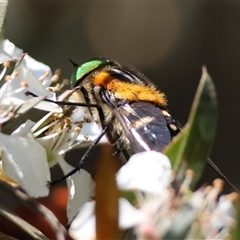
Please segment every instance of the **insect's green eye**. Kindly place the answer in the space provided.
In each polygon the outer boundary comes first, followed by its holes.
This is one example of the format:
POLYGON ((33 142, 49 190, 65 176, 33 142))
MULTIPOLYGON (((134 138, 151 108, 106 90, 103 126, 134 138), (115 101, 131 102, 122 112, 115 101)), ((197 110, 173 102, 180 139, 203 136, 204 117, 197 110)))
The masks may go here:
POLYGON ((96 59, 89 61, 85 63, 84 63, 78 67, 76 71, 73 75, 71 80, 71 84, 73 88, 74 87, 77 86, 84 76, 85 76, 95 70, 101 66, 104 66, 109 64, 109 61, 106 59, 96 59))

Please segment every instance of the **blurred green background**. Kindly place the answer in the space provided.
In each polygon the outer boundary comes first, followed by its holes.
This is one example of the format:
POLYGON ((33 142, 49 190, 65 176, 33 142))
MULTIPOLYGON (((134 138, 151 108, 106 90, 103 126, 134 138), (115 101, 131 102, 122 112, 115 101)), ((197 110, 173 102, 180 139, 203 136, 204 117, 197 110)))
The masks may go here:
MULTIPOLYGON (((54 70, 60 67, 62 71, 62 78, 70 78, 74 67, 69 63, 69 58, 79 63, 96 56, 102 56, 111 58, 125 64, 131 64, 140 70, 154 82, 160 89, 166 93, 169 101, 169 110, 182 124, 186 122, 197 86, 200 78, 202 64, 206 66, 215 83, 218 95, 219 109, 219 119, 217 137, 211 157, 217 165, 233 183, 240 187, 239 169, 240 165, 239 149, 240 91, 240 3, 234 2, 210 2, 150 1, 20 1, 10 1, 6 21, 5 37, 36 59, 49 65, 54 70)), ((204 176, 204 182, 212 180, 218 175, 207 166, 204 176)))

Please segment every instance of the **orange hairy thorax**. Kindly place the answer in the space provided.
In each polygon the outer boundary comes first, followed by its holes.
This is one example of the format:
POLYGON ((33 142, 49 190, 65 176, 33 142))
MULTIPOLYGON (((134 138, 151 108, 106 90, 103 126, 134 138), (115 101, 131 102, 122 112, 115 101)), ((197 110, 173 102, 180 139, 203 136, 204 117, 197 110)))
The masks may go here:
POLYGON ((145 86, 136 84, 126 83, 115 79, 106 72, 102 72, 98 74, 92 79, 92 84, 100 86, 108 90, 114 94, 116 98, 122 99, 130 101, 143 101, 152 102, 160 106, 161 107, 166 107, 167 103, 166 99, 165 98, 165 94, 160 92, 157 90, 152 86, 145 86))

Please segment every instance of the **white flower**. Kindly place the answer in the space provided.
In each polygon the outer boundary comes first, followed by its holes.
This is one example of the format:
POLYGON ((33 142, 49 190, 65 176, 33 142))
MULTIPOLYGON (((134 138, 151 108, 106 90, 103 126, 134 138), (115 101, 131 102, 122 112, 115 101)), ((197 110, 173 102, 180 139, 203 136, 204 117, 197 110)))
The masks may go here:
MULTIPOLYGON (((58 118, 57 116, 53 117, 52 113, 48 113, 37 123, 31 129, 36 140, 45 148, 47 152, 49 165, 52 166, 58 162, 63 171, 64 175, 66 175, 75 168, 71 167, 63 158, 63 154, 72 149, 79 146, 81 147, 92 142, 88 139, 93 140, 99 135, 100 131, 96 124, 90 123, 84 123, 81 129, 78 126, 75 130, 71 119, 62 117, 58 118), (42 136, 42 132, 46 132, 44 136, 42 136), (86 135, 88 140, 87 143, 86 141, 86 135), (45 126, 42 129, 41 126, 45 126)), ((68 197, 67 214, 70 222, 80 207, 94 196, 95 184, 91 176, 88 172, 83 169, 81 169, 66 179, 68 187, 68 197)))
MULTIPOLYGON (((65 174, 74 169, 64 161, 63 156, 66 152, 81 144, 86 142, 85 137, 80 133, 81 129, 78 127, 74 129, 70 118, 55 114, 50 112, 36 123, 29 120, 16 129, 11 135, 7 135, 0 133, 0 144, 3 149, 3 153, 2 162, 3 160, 2 178, 6 178, 5 174, 13 181, 17 182, 20 186, 26 190, 29 195, 36 197, 48 195, 49 191, 47 184, 51 181, 49 168, 57 163, 59 163, 65 174), (84 139, 80 141, 77 139, 84 139)), ((94 183, 90 175, 84 170, 80 170, 70 177, 67 180, 69 192, 68 211, 69 220, 74 216, 78 208, 89 199, 89 197, 93 195, 94 183), (81 185, 75 184, 79 182, 81 185)), ((90 132, 86 131, 89 128, 85 128, 84 136, 86 134, 92 139, 91 123, 89 126, 90 132)))
MULTIPOLYGON (((81 129, 78 127, 74 130, 74 125, 69 118, 64 119, 60 120, 58 118, 52 119, 51 113, 49 113, 44 117, 31 129, 36 139, 46 150, 48 154, 48 161, 50 166, 52 166, 59 162, 65 176, 74 169, 73 167, 66 162, 63 158, 63 154, 72 149, 76 147, 82 147, 90 144, 92 142, 89 140, 94 140, 99 135, 100 131, 95 124, 91 123, 84 123, 81 129), (44 136, 41 136, 43 132, 48 133, 44 136), (43 124, 46 127, 40 128, 43 124), (88 140, 86 142, 86 135, 88 140), (47 124, 43 123, 50 122, 47 124)), ((94 196, 95 184, 91 176, 88 172, 83 169, 81 169, 66 179, 67 180, 68 190, 69 191, 68 200, 67 213, 69 221, 74 217, 78 209, 86 202, 94 196)))
MULTIPOLYGON (((51 72, 50 68, 42 63, 36 61, 29 56, 25 55, 22 60, 19 66, 16 67, 17 74, 15 71, 11 76, 9 80, 3 85, 0 91, 0 96, 6 96, 2 100, 1 104, 7 104, 11 103, 16 105, 20 105, 30 98, 26 96, 25 91, 28 90, 39 96, 44 96, 49 99, 56 100, 56 94, 46 89, 51 83, 50 78, 43 78, 41 82, 39 79, 40 77, 48 72, 51 77, 51 72), (24 88, 21 86, 24 81, 25 86, 24 88)), ((12 59, 14 57, 18 57, 22 55, 22 50, 16 48, 14 44, 6 40, 0 42, 0 62, 5 62, 12 59)), ((36 108, 47 111, 62 112, 62 108, 55 104, 43 101, 39 103, 34 107, 36 108)), ((3 72, 4 73, 6 69, 4 69, 3 72)))
MULTIPOLYGON (((231 229, 236 223, 235 217, 236 213, 233 203, 239 196, 235 193, 230 194, 225 197, 221 197, 218 202, 218 197, 222 190, 222 181, 218 180, 213 181, 213 186, 203 187, 199 190, 193 193, 189 190, 193 175, 193 171, 188 169, 185 173, 185 179, 179 185, 177 189, 173 189, 170 184, 171 180, 171 168, 169 163, 167 157, 159 153, 153 151, 136 154, 132 156, 127 164, 120 169, 116 176, 118 187, 122 190, 133 190, 139 207, 136 208, 129 203, 122 203, 125 199, 119 199, 119 228, 125 230, 133 227, 136 239, 160 239, 164 238, 169 239, 175 238, 194 239, 227 239, 231 229), (166 169, 166 176, 164 171, 166 169)), ((79 210, 76 216, 71 222, 69 230, 70 236, 74 239, 96 239, 96 231, 95 200, 84 204, 79 210)))
MULTIPOLYGON (((2 148, 2 162, 0 162, 0 177, 18 184, 27 191, 29 195, 36 197, 48 195, 49 189, 47 185, 50 180, 50 173, 48 168, 59 162, 61 166, 66 173, 71 167, 64 161, 63 156, 66 152, 83 143, 88 144, 98 136, 101 131, 95 123, 83 124, 83 133, 79 134, 80 130, 79 127, 73 128, 72 120, 63 116, 55 119, 52 112, 62 112, 62 108, 55 104, 42 101, 34 107, 51 112, 36 123, 28 121, 13 132, 11 136, 0 133, 0 144, 2 148)), ((0 41, 0 62, 5 62, 14 58, 18 59, 15 70, 3 85, 0 90, 0 125, 15 115, 11 111, 31 98, 24 93, 28 90, 39 96, 44 96, 52 100, 56 100, 55 93, 46 89, 52 82, 51 78, 52 76, 50 68, 42 63, 36 61, 27 55, 23 55, 23 51, 7 40, 0 41)), ((69 218, 72 218, 73 214, 71 210, 75 212, 84 202, 88 200, 94 187, 94 183, 88 173, 81 169, 81 174, 77 173, 67 180, 69 188, 69 218), (81 201, 76 204, 76 200, 83 190, 80 191, 81 188, 74 188, 74 182, 71 178, 78 180, 87 182, 89 185, 81 201)), ((0 75, 1 80, 6 72, 9 65, 6 63, 3 70, 0 75)), ((86 107, 82 112, 86 112, 86 107)))
POLYGON ((153 151, 144 152, 138 153, 133 155, 129 160, 119 171, 116 176, 118 187, 122 190, 135 190, 158 194, 164 192, 169 185, 171 181, 172 172, 170 160, 166 156, 159 152, 153 151))
MULTIPOLYGON (((48 72, 48 76, 47 77, 43 79, 43 85, 46 87, 50 86, 52 82, 51 81, 52 74, 51 71, 50 67, 42 63, 37 61, 28 55, 27 55, 22 59, 23 63, 29 71, 33 73, 34 77, 38 79, 42 77, 46 72, 48 72)), ((7 39, 6 39, 0 42, 0 62, 5 62, 12 59, 12 58, 16 58, 22 55, 24 51, 18 48, 12 43, 7 39)))
MULTIPOLYGON (((159 152, 151 151, 148 152, 144 152, 133 155, 129 160, 119 171, 116 176, 117 184, 120 189, 129 191, 133 190, 138 191, 144 191, 145 193, 158 194, 165 194, 170 183, 171 175, 171 165, 167 157, 159 152)), ((70 234, 73 239, 91 238, 95 239, 95 220, 94 211, 95 201, 85 203, 71 223, 69 231, 70 234)), ((122 229, 127 229, 140 224, 145 221, 146 215, 140 210, 131 205, 126 199, 119 199, 119 227, 122 229)), ((82 183, 77 181, 76 184, 80 185, 82 183)))

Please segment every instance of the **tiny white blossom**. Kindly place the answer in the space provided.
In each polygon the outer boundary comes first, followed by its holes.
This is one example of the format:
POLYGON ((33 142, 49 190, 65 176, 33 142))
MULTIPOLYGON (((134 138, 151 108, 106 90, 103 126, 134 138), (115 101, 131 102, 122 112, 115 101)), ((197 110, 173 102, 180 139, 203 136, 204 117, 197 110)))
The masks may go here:
MULTIPOLYGON (((143 191, 147 193, 159 193, 164 194, 170 183, 171 175, 171 165, 167 157, 160 153, 153 151, 144 152, 133 155, 129 160, 119 171, 116 175, 117 184, 120 190, 128 190, 143 191)), ((95 239, 95 219, 94 212, 95 202, 91 201, 84 204, 80 209, 76 217, 74 217, 71 223, 69 231, 72 238, 74 239, 91 238, 95 239)), ((119 227, 122 229, 127 229, 136 226, 145 221, 146 215, 132 205, 125 199, 119 198, 119 227)), ((82 184, 81 182, 75 182, 76 186, 82 184)))
MULTIPOLYGON (((118 187, 122 190, 133 190, 139 207, 134 207, 129 203, 131 211, 127 208, 122 206, 121 199, 119 201, 119 229, 125 229, 134 228, 135 235, 136 239, 151 239, 174 238, 179 235, 186 239, 226 239, 229 235, 231 229, 236 223, 235 217, 237 212, 233 206, 233 201, 238 198, 238 194, 234 193, 227 195, 227 197, 222 197, 218 201, 218 196, 222 190, 222 181, 216 179, 212 186, 203 187, 192 194, 189 188, 195 173, 190 169, 185 172, 185 178, 176 191, 171 185, 171 166, 166 157, 153 151, 133 155, 127 164, 122 167, 116 175, 118 187), (163 179, 164 175, 166 170, 166 176, 167 180, 163 179)), ((95 211, 95 200, 84 204, 79 210, 76 216, 71 222, 69 232, 73 239, 95 239, 96 226, 95 211)))
POLYGON ((133 155, 129 160, 119 171, 116 176, 118 187, 122 190, 137 190, 152 193, 160 193, 166 189, 169 185, 171 181, 172 172, 171 168, 171 164, 169 160, 166 156, 159 152, 153 151, 149 151, 145 152, 138 153, 133 155))

